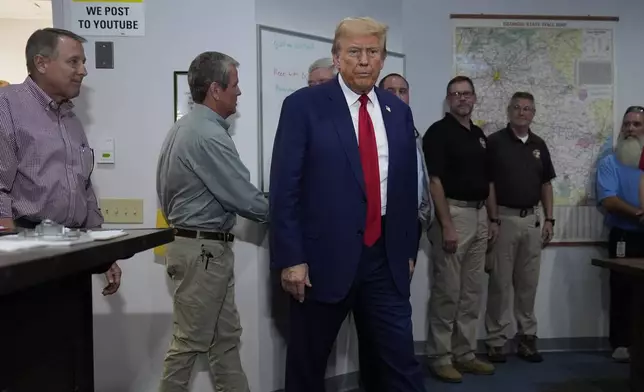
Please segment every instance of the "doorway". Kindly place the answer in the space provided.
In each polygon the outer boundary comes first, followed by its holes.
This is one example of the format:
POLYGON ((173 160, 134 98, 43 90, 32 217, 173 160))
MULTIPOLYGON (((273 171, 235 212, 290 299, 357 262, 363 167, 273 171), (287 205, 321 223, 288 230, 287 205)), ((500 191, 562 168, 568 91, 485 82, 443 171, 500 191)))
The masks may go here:
POLYGON ((0 46, 0 85, 22 83, 27 76, 25 53, 26 42, 31 34, 38 29, 53 26, 52 5, 51 0, 0 0, 0 36, 8 38, 0 46))

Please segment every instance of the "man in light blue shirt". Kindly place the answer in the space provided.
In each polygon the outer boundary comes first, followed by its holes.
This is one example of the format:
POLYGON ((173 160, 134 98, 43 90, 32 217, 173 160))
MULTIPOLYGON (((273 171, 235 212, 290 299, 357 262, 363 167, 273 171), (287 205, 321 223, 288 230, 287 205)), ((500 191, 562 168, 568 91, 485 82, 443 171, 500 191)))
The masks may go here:
POLYGON ((638 167, 627 166, 619 160, 615 153, 605 156, 599 163, 597 170, 597 198, 601 205, 606 211, 605 222, 611 229, 618 228, 627 231, 641 231, 644 227, 638 219, 642 217, 642 211, 639 206, 639 181, 641 173, 638 167), (606 206, 608 199, 613 199, 614 206, 606 206))
MULTIPOLYGON (((636 105, 627 109, 623 119, 620 135, 613 153, 601 159, 597 168, 597 201, 606 212, 606 224, 610 227, 609 242, 609 257, 644 257, 644 214, 639 199, 639 187, 641 172, 638 166, 644 144, 644 108, 636 105)), ((631 308, 633 293, 633 288, 629 277, 618 272, 611 271, 610 280, 610 342, 613 348, 613 358, 618 361, 625 362, 630 360, 631 330, 632 325, 631 308)))

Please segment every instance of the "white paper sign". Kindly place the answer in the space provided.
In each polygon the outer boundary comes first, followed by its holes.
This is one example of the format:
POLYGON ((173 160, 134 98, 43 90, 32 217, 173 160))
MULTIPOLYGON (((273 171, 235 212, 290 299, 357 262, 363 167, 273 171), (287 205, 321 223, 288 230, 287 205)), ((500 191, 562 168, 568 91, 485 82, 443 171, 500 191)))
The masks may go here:
POLYGON ((71 0, 71 26, 73 31, 82 36, 145 36, 145 23, 144 0, 71 0))

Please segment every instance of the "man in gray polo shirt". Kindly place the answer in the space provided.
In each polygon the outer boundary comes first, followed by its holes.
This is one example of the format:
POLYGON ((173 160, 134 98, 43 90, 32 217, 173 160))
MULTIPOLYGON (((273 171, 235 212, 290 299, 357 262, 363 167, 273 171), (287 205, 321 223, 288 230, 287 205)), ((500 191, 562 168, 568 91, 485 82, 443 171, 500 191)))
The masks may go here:
POLYGON ((236 112, 237 98, 241 93, 238 84, 238 63, 227 55, 215 52, 205 52, 196 57, 189 67, 188 82, 195 107, 172 127, 163 144, 157 168, 157 192, 165 218, 175 230, 177 240, 168 245, 166 257, 167 272, 175 284, 173 336, 164 364, 160 392, 188 392, 192 367, 199 353, 207 354, 211 373, 216 382, 216 390, 231 391, 249 391, 248 383, 240 362, 239 346, 242 329, 234 300, 234 256, 232 250, 234 236, 229 232, 236 223, 236 214, 264 224, 268 221, 268 201, 250 181, 249 172, 241 161, 235 145, 228 132, 229 126, 225 119, 236 112))

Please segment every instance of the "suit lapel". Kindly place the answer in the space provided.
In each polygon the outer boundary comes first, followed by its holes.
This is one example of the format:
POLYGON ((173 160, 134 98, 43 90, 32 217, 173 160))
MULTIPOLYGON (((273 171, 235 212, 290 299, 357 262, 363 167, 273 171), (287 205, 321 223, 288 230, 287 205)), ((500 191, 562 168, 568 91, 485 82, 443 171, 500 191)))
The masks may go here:
POLYGON ((335 129, 338 134, 342 145, 349 160, 353 172, 364 193, 365 191, 364 174, 363 174, 360 156, 358 148, 358 144, 352 118, 344 95, 337 79, 329 85, 329 97, 333 102, 331 106, 332 110, 331 116, 335 125, 335 129))
POLYGON ((396 172, 392 168, 392 163, 396 162, 397 158, 396 152, 400 149, 395 148, 396 143, 398 138, 397 137, 400 131, 397 132, 395 128, 394 116, 392 116, 392 107, 389 103, 388 97, 384 94, 382 94, 378 88, 374 88, 377 95, 387 136, 389 163, 389 177, 396 172))

